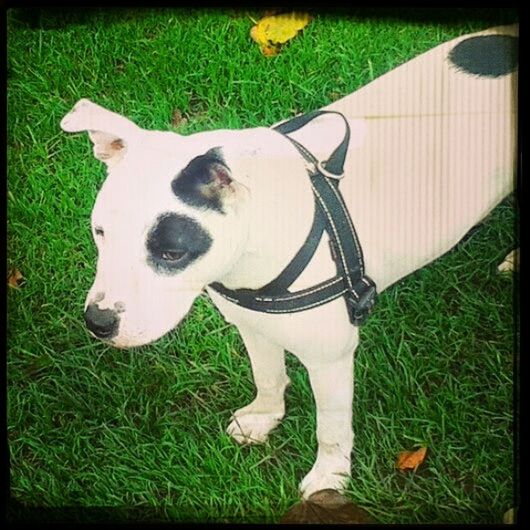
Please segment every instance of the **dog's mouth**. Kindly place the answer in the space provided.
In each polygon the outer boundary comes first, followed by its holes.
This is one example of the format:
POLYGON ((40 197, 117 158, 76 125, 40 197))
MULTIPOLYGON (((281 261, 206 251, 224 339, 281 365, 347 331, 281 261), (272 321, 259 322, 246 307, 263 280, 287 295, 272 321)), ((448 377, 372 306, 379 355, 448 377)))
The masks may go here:
POLYGON ((126 343, 123 343, 114 339, 99 339, 106 345, 111 346, 117 349, 126 349, 134 347, 135 345, 131 345, 126 343))
POLYGON ((156 333, 151 333, 147 330, 136 330, 133 334, 124 329, 118 329, 115 333, 99 334, 97 336, 93 333, 89 332, 91 336, 106 345, 119 349, 126 349, 145 346, 150 344, 159 339, 172 329, 170 329, 156 333))
POLYGON ((147 341, 143 342, 137 341, 132 341, 129 339, 120 338, 119 336, 110 336, 110 333, 108 337, 103 336, 97 336, 90 332, 89 332, 92 337, 96 339, 100 342, 107 346, 110 346, 119 349, 126 349, 134 347, 142 346, 149 343, 147 341))
POLYGON ((158 297, 154 296, 141 300, 131 299, 124 302, 113 303, 112 299, 104 305, 101 300, 97 302, 92 301, 97 297, 90 295, 85 311, 84 316, 86 327, 91 336, 107 345, 120 349, 124 349, 145 346, 161 338, 181 323, 190 311, 194 300, 201 291, 183 290, 179 292, 172 291, 168 294, 161 293, 158 297), (175 298, 178 304, 173 303, 175 298))
POLYGON ((113 331, 106 331, 102 332, 98 332, 100 333, 96 336, 96 335, 92 333, 92 334, 94 337, 104 341, 108 341, 111 342, 113 337, 114 333, 113 331))
POLYGON ((93 332, 87 328, 88 333, 90 336, 92 338, 107 345, 116 347, 120 347, 121 346, 116 346, 115 338, 116 338, 114 334, 111 332, 99 332, 97 335, 93 332))

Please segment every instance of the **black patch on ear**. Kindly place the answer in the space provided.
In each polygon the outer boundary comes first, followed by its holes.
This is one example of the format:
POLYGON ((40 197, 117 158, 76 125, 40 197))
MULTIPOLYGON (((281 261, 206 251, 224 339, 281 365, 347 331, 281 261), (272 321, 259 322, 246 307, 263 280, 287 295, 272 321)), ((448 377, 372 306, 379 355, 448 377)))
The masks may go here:
POLYGON ((458 69, 470 74, 488 77, 498 77, 509 74, 517 68, 518 64, 518 38, 506 35, 494 34, 496 35, 490 35, 471 37, 462 41, 451 50, 448 56, 449 59, 458 69))
POLYGON ((201 227, 199 223, 189 217, 171 212, 167 212, 160 215, 156 220, 147 237, 146 245, 148 253, 148 264, 158 273, 171 274, 180 272, 207 252, 211 247, 212 239, 206 230, 201 227), (183 255, 178 259, 168 260, 163 257, 183 255))
POLYGON ((173 193, 186 204, 199 208, 213 209, 223 214, 225 213, 222 207, 221 194, 223 187, 229 185, 231 181, 230 172, 222 156, 220 148, 212 148, 204 154, 192 159, 189 163, 175 178, 171 184, 173 193))

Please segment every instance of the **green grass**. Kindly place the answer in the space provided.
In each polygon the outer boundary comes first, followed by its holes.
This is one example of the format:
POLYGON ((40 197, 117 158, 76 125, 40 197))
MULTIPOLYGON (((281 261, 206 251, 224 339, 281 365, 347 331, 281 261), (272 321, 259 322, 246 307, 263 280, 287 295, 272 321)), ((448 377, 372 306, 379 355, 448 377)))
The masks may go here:
MULTIPOLYGON (((287 361, 293 385, 287 393, 288 416, 263 447, 238 447, 224 434, 231 412, 250 401, 254 394, 249 363, 237 330, 224 322, 205 296, 197 299, 194 310, 181 327, 151 346, 124 351, 112 349, 90 338, 82 325, 83 302, 94 275, 96 255, 89 229, 90 212, 105 170, 91 155, 88 137, 63 135, 58 122, 80 97, 88 97, 135 120, 142 127, 170 130, 173 111, 179 109, 189 120, 179 132, 272 124, 295 113, 318 108, 446 39, 495 23, 463 21, 446 24, 319 16, 276 59, 264 58, 248 35, 252 22, 246 13, 166 10, 43 12, 36 27, 27 26, 24 11, 8 11, 8 267, 17 267, 26 278, 21 289, 8 291, 8 429, 11 496, 23 505, 34 507, 135 507, 133 511, 114 510, 105 517, 142 518, 153 508, 159 518, 194 521, 277 521, 298 498, 297 484, 311 466, 316 452, 314 406, 305 369, 291 356, 287 361)), ((382 523, 496 523, 513 504, 514 470, 513 440, 514 278, 496 273, 496 266, 516 244, 514 199, 508 199, 455 250, 383 293, 372 318, 365 324, 356 357, 354 419, 356 437, 352 480, 347 494, 382 523), (420 444, 429 446, 428 459, 417 472, 404 476, 394 469, 396 454, 420 444)))

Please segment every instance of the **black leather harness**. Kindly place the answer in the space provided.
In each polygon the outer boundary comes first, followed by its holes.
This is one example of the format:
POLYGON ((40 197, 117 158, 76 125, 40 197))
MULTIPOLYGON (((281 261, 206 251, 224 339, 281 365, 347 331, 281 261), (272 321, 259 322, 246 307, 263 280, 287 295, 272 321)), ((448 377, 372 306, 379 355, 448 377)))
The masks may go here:
POLYGON ((315 198, 315 212, 312 226, 304 243, 292 260, 277 277, 266 285, 258 289, 244 289, 230 290, 218 282, 210 284, 211 288, 228 300, 243 307, 256 311, 268 313, 289 313, 307 310, 327 303, 340 297, 344 297, 350 320, 353 325, 359 326, 365 321, 375 303, 377 295, 376 285, 365 273, 362 249, 346 206, 338 188, 339 179, 343 176, 344 164, 350 137, 350 129, 346 118, 338 112, 326 111, 315 111, 284 122, 273 128, 295 145, 301 155, 312 168, 308 170, 309 178, 315 198), (325 163, 319 161, 303 146, 288 135, 323 114, 336 114, 344 120, 345 126, 344 138, 325 163), (293 292, 287 290, 300 275, 312 258, 325 230, 328 234, 331 253, 337 269, 337 276, 312 287, 293 292))

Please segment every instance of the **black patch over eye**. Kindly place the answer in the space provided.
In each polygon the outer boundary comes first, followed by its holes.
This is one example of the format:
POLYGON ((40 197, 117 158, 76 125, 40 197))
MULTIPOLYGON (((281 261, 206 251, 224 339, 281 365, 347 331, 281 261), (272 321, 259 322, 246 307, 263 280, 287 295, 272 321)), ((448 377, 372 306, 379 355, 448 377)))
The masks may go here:
POLYGON ((225 162, 220 148, 212 148, 202 155, 198 156, 191 160, 187 166, 175 177, 171 184, 172 191, 179 198, 188 205, 199 208, 213 209, 223 214, 225 213, 222 206, 222 198, 223 190, 231 184, 232 180, 230 171, 225 162))
POLYGON ((104 236, 104 230, 100 227, 95 227, 94 232, 96 236, 104 236))
POLYGON ((181 271, 208 251, 212 243, 210 235, 194 220, 186 216, 168 212, 159 216, 148 234, 146 243, 148 254, 148 263, 157 273, 168 274, 176 273, 181 271))

